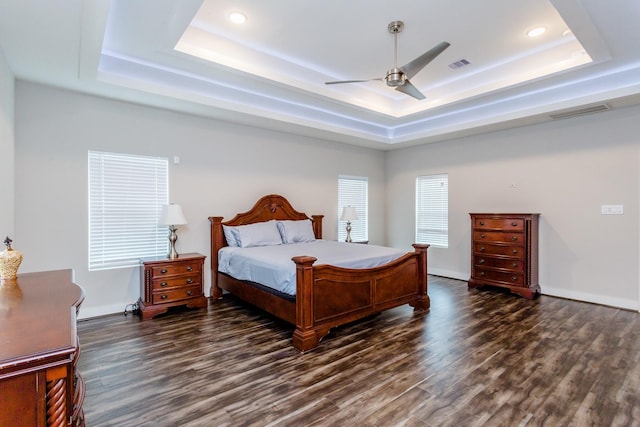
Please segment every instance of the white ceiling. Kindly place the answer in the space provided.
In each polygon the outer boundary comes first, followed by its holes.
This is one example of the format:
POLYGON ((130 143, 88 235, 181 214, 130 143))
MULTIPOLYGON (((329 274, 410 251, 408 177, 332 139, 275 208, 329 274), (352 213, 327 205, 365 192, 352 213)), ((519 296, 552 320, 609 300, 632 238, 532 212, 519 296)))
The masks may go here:
POLYGON ((300 0, 0 0, 0 48, 17 78, 123 100, 267 128, 382 149, 425 143, 491 130, 550 120, 549 114, 605 103, 614 108, 640 103, 640 0, 404 0, 400 2, 373 2, 369 0, 326 0, 319 2, 300 0), (427 98, 419 101, 377 81, 325 86, 324 81, 381 78, 394 64, 394 36, 387 31, 389 22, 403 20, 405 29, 398 35, 398 67, 407 63, 444 40, 452 45, 410 80, 427 98), (249 19, 241 26, 226 19, 231 11, 242 11, 249 19), (538 38, 529 38, 526 31, 542 24, 548 31, 538 38), (449 64, 465 59, 471 64, 451 70, 449 64))

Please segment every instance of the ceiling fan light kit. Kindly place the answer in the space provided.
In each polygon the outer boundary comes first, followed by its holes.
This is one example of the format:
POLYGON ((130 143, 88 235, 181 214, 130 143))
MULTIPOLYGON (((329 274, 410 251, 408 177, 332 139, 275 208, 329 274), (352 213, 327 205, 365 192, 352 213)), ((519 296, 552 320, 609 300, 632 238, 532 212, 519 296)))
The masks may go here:
POLYGON ((447 48, 451 45, 445 40, 434 47, 417 58, 401 67, 397 66, 397 34, 403 31, 404 25, 403 21, 393 21, 387 25, 389 33, 394 34, 394 67, 388 70, 384 78, 380 78, 360 80, 353 80, 333 81, 325 82, 326 85, 349 83, 358 83, 376 80, 384 81, 388 86, 419 100, 425 99, 425 97, 418 88, 413 85, 409 80, 413 77, 447 48))

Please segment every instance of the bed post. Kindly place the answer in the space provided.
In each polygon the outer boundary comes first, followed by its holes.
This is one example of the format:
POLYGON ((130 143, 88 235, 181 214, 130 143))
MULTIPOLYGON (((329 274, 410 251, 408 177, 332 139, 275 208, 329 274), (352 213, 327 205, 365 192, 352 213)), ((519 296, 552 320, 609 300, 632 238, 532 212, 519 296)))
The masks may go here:
POLYGON ((208 217, 211 224, 210 232, 211 232, 210 240, 211 248, 210 256, 211 276, 211 282, 210 295, 213 300, 222 298, 222 290, 217 285, 218 275, 217 277, 218 269, 218 250, 224 246, 224 237, 222 224, 223 217, 208 217))
POLYGON ((323 219, 324 215, 312 215, 312 225, 314 233, 316 239, 322 239, 322 236, 323 232, 322 227, 323 219))
POLYGON ((430 299, 428 295, 428 287, 427 250, 430 245, 426 244, 419 244, 417 243, 412 245, 417 253, 419 254, 418 263, 418 290, 420 297, 416 300, 409 303, 416 310, 428 310, 430 307, 430 299))
POLYGON ((318 345, 321 337, 318 337, 313 327, 314 318, 312 289, 313 283, 313 269, 312 264, 318 259, 310 256, 298 256, 292 258, 296 265, 296 328, 293 334, 293 346, 297 349, 303 352, 312 349, 318 345))

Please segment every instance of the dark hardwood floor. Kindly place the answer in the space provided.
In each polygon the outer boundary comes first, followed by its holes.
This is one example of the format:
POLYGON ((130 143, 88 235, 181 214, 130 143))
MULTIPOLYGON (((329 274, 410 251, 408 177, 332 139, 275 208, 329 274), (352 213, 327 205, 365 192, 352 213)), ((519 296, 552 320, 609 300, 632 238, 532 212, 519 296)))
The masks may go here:
POLYGON ((137 316, 115 315, 78 322, 82 350, 78 367, 88 386, 84 407, 88 426, 518 426, 640 426, 640 313, 544 296, 532 301, 498 290, 467 290, 466 282, 430 276, 429 291, 433 306, 428 313, 416 313, 407 305, 332 331, 316 350, 301 355, 291 347, 292 327, 229 296, 200 310, 179 310, 142 323, 137 316))

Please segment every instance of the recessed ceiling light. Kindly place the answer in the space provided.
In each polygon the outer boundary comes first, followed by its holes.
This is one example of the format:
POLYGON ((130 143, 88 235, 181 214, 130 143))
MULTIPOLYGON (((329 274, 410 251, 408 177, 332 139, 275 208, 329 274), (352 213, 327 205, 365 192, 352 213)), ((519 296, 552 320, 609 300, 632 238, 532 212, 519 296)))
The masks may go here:
POLYGON ((527 31, 527 35, 530 37, 536 37, 541 35, 545 33, 547 29, 546 27, 542 26, 540 26, 527 31))
POLYGON ((231 22, 238 24, 242 24, 246 22, 247 18, 243 13, 239 12, 231 12, 228 17, 231 22))

